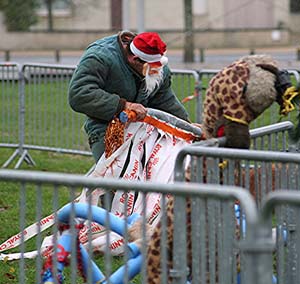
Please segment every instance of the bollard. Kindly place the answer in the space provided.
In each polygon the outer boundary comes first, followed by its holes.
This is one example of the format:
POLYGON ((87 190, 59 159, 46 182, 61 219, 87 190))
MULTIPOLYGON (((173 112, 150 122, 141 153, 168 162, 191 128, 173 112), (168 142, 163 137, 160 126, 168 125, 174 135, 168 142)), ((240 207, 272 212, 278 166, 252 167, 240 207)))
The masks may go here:
POLYGON ((205 58, 204 53, 204 48, 200 48, 199 50, 200 62, 203 63, 205 61, 204 56, 205 58))
POLYGON ((300 47, 297 48, 297 53, 296 60, 299 61, 300 61, 300 47))
POLYGON ((59 50, 55 50, 55 59, 58 64, 60 61, 60 51, 59 50))
POLYGON ((9 50, 5 50, 5 60, 6 62, 10 61, 10 51, 9 50))

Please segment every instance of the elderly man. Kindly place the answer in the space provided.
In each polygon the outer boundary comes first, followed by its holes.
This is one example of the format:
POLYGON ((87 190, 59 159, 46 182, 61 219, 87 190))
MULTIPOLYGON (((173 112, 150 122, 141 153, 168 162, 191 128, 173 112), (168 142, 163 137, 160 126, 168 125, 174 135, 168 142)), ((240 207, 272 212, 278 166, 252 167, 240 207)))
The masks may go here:
POLYGON ((161 110, 172 114, 187 121, 189 120, 187 112, 178 100, 171 88, 171 72, 167 65, 168 60, 165 55, 166 51, 166 45, 157 33, 149 32, 142 33, 137 35, 130 32, 121 32, 118 34, 100 39, 89 45, 82 57, 78 66, 74 73, 69 86, 69 103, 73 110, 86 114, 88 117, 84 127, 89 137, 89 142, 95 161, 97 162, 105 150, 104 138, 108 123, 124 110, 128 111, 133 110, 137 113, 136 120, 142 120, 146 115, 148 107, 161 110))

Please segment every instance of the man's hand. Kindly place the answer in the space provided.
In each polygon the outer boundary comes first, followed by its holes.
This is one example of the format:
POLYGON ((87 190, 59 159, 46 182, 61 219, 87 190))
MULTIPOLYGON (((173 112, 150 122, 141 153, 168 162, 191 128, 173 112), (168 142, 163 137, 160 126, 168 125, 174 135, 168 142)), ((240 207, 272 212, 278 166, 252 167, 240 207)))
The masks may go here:
POLYGON ((124 110, 129 111, 133 111, 137 114, 136 115, 135 119, 134 119, 129 120, 133 122, 136 121, 140 121, 144 119, 147 113, 147 110, 142 104, 136 103, 127 102, 126 101, 124 110))

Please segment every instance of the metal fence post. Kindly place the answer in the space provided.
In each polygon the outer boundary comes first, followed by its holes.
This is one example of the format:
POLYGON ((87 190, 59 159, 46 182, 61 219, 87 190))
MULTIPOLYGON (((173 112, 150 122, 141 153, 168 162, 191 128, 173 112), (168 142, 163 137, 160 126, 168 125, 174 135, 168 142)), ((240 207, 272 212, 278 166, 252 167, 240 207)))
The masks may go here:
POLYGON ((282 190, 278 190, 271 192, 268 196, 264 201, 261 212, 261 224, 266 223, 266 220, 270 219, 274 210, 277 206, 288 205, 290 212, 297 209, 296 214, 290 214, 293 215, 291 220, 288 220, 289 224, 288 225, 289 229, 287 232, 287 237, 285 249, 288 253, 286 259, 281 260, 282 269, 278 275, 277 283, 299 283, 300 278, 299 271, 300 264, 299 259, 299 225, 298 217, 300 205, 300 194, 298 190, 288 190, 284 189, 282 190))
POLYGON ((199 51, 199 59, 200 63, 203 63, 205 60, 204 48, 200 48, 199 51))
POLYGON ((55 60, 58 64, 60 61, 60 51, 59 50, 55 50, 55 60))
POLYGON ((21 156, 15 166, 16 169, 19 168, 22 162, 25 161, 27 164, 35 166, 35 163, 30 155, 27 150, 24 149, 25 137, 25 77, 23 71, 20 67, 19 70, 19 120, 19 148, 18 146, 19 155, 21 156))
POLYGON ((275 244, 272 239, 271 230, 268 230, 267 228, 260 225, 256 226, 256 225, 251 228, 247 224, 247 235, 245 240, 241 241, 240 245, 241 257, 243 262, 242 266, 243 268, 241 271, 241 283, 250 284, 256 283, 257 284, 261 284, 272 283, 272 254, 275 247, 275 244))
POLYGON ((186 283, 186 280, 189 272, 187 265, 187 253, 185 245, 187 241, 186 234, 186 227, 185 225, 187 221, 186 218, 186 198, 177 196, 174 202, 174 208, 177 208, 174 211, 174 226, 180 226, 181 230, 181 234, 174 234, 173 237, 173 268, 170 272, 170 276, 173 284, 182 284, 186 283))
POLYGON ((297 61, 300 61, 300 46, 298 49, 297 47, 296 53, 297 61))
POLYGON ((10 61, 10 51, 8 50, 6 50, 4 51, 5 55, 5 61, 8 62, 10 61))

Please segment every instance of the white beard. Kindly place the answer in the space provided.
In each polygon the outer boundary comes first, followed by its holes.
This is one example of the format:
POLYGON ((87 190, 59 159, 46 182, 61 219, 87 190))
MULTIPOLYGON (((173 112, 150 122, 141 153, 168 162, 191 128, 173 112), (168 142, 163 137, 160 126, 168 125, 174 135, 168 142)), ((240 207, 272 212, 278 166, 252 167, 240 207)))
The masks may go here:
POLYGON ((148 66, 145 77, 145 90, 148 95, 154 90, 156 86, 158 86, 161 82, 163 78, 163 68, 161 68, 157 69, 158 73, 156 74, 149 75, 149 73, 150 67, 148 66))

